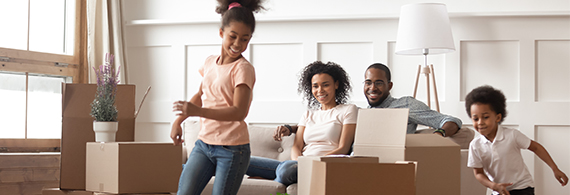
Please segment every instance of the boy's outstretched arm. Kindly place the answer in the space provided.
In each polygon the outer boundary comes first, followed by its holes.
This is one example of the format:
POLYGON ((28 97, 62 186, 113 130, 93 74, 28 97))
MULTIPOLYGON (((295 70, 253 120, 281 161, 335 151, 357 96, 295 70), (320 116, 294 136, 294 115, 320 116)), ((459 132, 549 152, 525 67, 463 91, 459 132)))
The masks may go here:
POLYGON ((510 195, 510 194, 506 188, 506 187, 511 185, 514 183, 495 183, 489 180, 489 179, 485 173, 484 172, 483 168, 474 168, 474 175, 477 180, 483 185, 486 187, 498 192, 502 195, 510 195))
POLYGON ((557 165, 555 163, 547 151, 542 145, 537 142, 531 140, 531 143, 528 149, 532 151, 543 161, 552 169, 555 177, 561 184, 563 186, 565 186, 568 182, 568 178, 565 173, 558 169, 557 165))

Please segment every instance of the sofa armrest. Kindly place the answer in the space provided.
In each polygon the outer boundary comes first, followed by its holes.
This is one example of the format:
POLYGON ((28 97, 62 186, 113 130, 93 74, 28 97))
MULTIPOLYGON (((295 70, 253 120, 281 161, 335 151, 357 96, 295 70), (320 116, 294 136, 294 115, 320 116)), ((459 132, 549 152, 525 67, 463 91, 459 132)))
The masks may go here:
MULTIPOLYGON (((463 127, 457 131, 457 133, 447 138, 453 141, 459 145, 461 149, 467 149, 469 148, 469 144, 474 137, 475 133, 472 129, 465 127, 463 127)), ((416 131, 416 134, 429 134, 433 133, 434 129, 428 128, 430 129, 421 129, 416 131)))

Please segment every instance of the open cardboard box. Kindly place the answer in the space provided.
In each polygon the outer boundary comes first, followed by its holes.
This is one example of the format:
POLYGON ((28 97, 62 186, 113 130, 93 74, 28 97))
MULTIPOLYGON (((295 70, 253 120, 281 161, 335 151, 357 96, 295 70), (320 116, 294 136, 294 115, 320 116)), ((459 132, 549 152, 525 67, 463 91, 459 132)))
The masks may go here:
MULTIPOLYGON (((94 100, 97 86, 96 84, 68 84, 64 83, 62 86, 62 116, 61 158, 60 173, 60 188, 68 190, 85 190, 86 166, 86 142, 95 142, 95 134, 93 131, 93 119, 90 115, 91 103, 94 100)), ((118 116, 119 126, 116 135, 116 141, 134 141, 135 117, 135 85, 118 85, 117 93, 115 104, 118 110, 118 116)))
POLYGON ((388 194, 411 195, 415 195, 415 176, 416 166, 415 162, 378 163, 378 157, 360 157, 356 156, 350 157, 331 157, 327 156, 321 157, 309 157, 299 156, 298 179, 298 195, 313 195, 376 194, 388 194))
POLYGON ((416 194, 421 195, 455 195, 460 194, 460 163, 461 159, 460 146, 450 140, 434 134, 406 134, 406 128, 408 113, 398 109, 360 109, 358 117, 357 128, 353 147, 354 155, 361 156, 372 156, 379 157, 379 162, 414 161, 418 162, 416 178, 416 194))
MULTIPOLYGON (((455 195, 460 194, 460 165, 461 157, 459 145, 450 140, 434 134, 409 134, 405 136, 406 142, 404 153, 404 161, 414 161, 418 162, 416 178, 416 195, 431 195, 435 194, 442 195, 455 195)), ((396 152, 397 157, 392 156, 393 154, 390 149, 382 146, 360 146, 354 145, 354 155, 365 156, 375 156, 381 159, 396 159, 400 158, 400 152, 396 152)))
POLYGON ((107 143, 99 142, 88 142, 86 148, 86 190, 89 191, 109 193, 113 194, 136 193, 165 193, 176 192, 178 187, 178 181, 182 168, 182 146, 175 146, 171 143, 133 142, 111 142, 107 143))

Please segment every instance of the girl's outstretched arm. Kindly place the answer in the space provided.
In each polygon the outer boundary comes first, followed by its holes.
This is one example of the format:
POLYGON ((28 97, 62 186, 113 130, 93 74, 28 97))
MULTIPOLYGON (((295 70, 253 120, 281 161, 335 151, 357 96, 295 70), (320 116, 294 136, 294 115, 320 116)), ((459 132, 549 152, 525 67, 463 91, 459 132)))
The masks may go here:
POLYGON ((244 84, 240 84, 235 88, 233 102, 234 104, 231 106, 220 108, 204 108, 199 105, 193 104, 197 102, 189 102, 181 101, 175 102, 174 111, 180 111, 179 116, 198 116, 206 118, 211 119, 222 121, 239 121, 244 120, 247 115, 249 111, 251 100, 252 94, 252 90, 248 86, 244 84))
POLYGON ((355 134, 356 124, 346 124, 342 126, 341 135, 338 148, 335 149, 328 153, 327 154, 327 155, 334 154, 347 154, 350 150, 351 147, 354 140, 355 134))
POLYGON ((565 186, 568 182, 568 178, 565 173, 560 170, 559 169, 547 151, 542 145, 537 142, 531 140, 531 143, 528 149, 532 151, 542 160, 552 169, 555 177, 561 184, 563 186, 565 186))

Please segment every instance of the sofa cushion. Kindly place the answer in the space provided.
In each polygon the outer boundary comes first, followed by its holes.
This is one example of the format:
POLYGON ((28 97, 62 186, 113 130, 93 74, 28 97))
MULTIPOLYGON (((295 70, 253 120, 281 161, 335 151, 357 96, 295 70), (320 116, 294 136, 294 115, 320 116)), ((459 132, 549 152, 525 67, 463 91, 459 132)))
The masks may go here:
MULTIPOLYGON (((294 141, 294 136, 283 137, 282 141, 275 141, 273 138, 273 133, 277 126, 271 126, 249 125, 248 129, 250 137, 250 142, 251 154, 254 156, 258 156, 275 159, 282 161, 286 160, 290 160, 291 149, 293 145, 294 141)), ((184 162, 188 157, 194 146, 194 144, 197 139, 198 133, 200 129, 200 125, 199 121, 191 120, 187 120, 183 123, 184 135, 184 162)))
POLYGON ((298 190, 298 184, 296 183, 294 184, 292 184, 288 186, 287 186, 286 190, 287 188, 287 194, 290 195, 297 195, 298 193, 297 194, 298 190))
POLYGON ((259 156, 274 159, 281 161, 290 160, 291 158, 291 149, 293 145, 294 141, 294 134, 291 136, 283 137, 281 141, 275 141, 273 138, 273 134, 277 126, 266 126, 268 127, 254 125, 250 125, 248 128, 250 136, 250 144, 252 156, 259 156))

